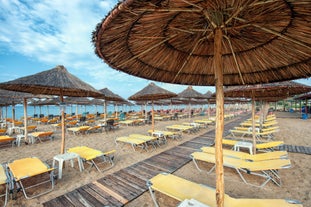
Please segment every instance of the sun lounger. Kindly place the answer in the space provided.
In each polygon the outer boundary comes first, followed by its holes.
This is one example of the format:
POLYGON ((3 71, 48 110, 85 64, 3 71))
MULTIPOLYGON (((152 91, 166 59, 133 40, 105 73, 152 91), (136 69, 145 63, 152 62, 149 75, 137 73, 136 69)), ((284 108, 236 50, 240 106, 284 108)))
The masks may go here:
POLYGON ((101 126, 97 126, 99 125, 95 126, 92 126, 87 129, 86 133, 89 133, 87 134, 92 133, 96 133, 101 131, 101 126))
MULTIPOLYGON (((274 121, 268 121, 270 122, 265 122, 261 124, 259 123, 255 123, 256 128, 257 127, 261 127, 259 126, 264 127, 270 127, 274 126, 278 124, 278 122, 274 121)), ((252 121, 245 121, 247 122, 243 122, 239 125, 246 127, 251 127, 252 125, 252 121)))
POLYGON ((123 121, 119 121, 119 124, 122 125, 129 126, 134 124, 134 120, 125 120, 123 121))
MULTIPOLYGON (((279 131, 277 130, 266 130, 262 132, 258 132, 258 130, 256 130, 255 133, 255 137, 259 140, 261 140, 261 138, 273 139, 274 135, 273 134, 279 131)), ((253 134, 252 130, 251 129, 247 131, 245 130, 231 129, 230 132, 233 137, 238 137, 242 138, 246 136, 252 136, 253 134)))
MULTIPOLYGON (((54 168, 50 168, 47 164, 43 163, 39 158, 34 157, 30 158, 25 158, 14 161, 8 164, 10 175, 12 179, 12 187, 14 183, 18 183, 26 199, 29 199, 37 197, 50 192, 54 189, 54 183, 53 172, 54 168), (29 193, 29 189, 37 188, 39 186, 43 186, 47 189, 43 190, 41 188, 40 192, 35 191, 32 195, 28 195, 29 193), (48 179, 44 179, 43 175, 48 175, 48 179), (48 188, 45 185, 49 183, 48 188)), ((20 189, 15 189, 18 190, 20 189)))
POLYGON ((148 130, 148 134, 152 135, 163 136, 167 139, 168 138, 170 138, 178 140, 182 138, 182 133, 178 132, 169 131, 163 130, 148 130))
POLYGON ((282 141, 270 141, 272 142, 268 142, 260 143, 256 144, 256 149, 260 151, 274 151, 275 148, 280 146, 284 145, 284 142, 282 141))
POLYGON ((202 119, 200 120, 194 120, 195 123, 199 123, 207 125, 206 126, 206 128, 208 124, 211 124, 215 122, 211 120, 206 120, 202 119))
MULTIPOLYGON (((278 151, 262 153, 257 154, 253 155, 248 153, 237 151, 223 149, 223 155, 228 157, 245 160, 252 161, 260 161, 274 159, 286 159, 288 158, 288 154, 287 151, 278 151)), ((202 152, 203 152, 211 154, 215 154, 215 148, 213 147, 203 147, 201 148, 202 152)))
MULTIPOLYGON (((216 207, 216 191, 214 188, 201 184, 196 183, 174 175, 165 173, 161 173, 148 180, 147 183, 148 188, 155 206, 159 207, 154 191, 156 191, 168 196, 178 201, 183 201, 187 199, 194 199, 210 207, 216 207)), ((263 199, 241 198, 234 198, 226 194, 225 193, 224 200, 224 207, 302 207, 302 204, 298 201, 294 200, 282 199, 263 199)))
POLYGON ((13 137, 5 135, 1 135, 3 136, 0 136, 0 141, 1 145, 4 144, 5 145, 10 144, 13 148, 14 144, 14 141, 17 140, 13 137))
POLYGON ((52 135, 55 133, 52 131, 40 131, 38 132, 34 132, 29 134, 29 136, 31 139, 31 143, 34 144, 37 140, 41 142, 42 142, 43 139, 48 139, 52 140, 55 138, 52 135))
POLYGON ((7 129, 2 129, 1 127, 0 131, 0 135, 5 135, 7 131, 7 129))
POLYGON ((166 129, 170 131, 178 131, 187 133, 191 133, 196 131, 195 127, 191 126, 179 125, 170 125, 172 126, 167 126, 166 129))
POLYGON ((144 140, 147 144, 151 144, 155 149, 157 144, 159 146, 160 146, 160 142, 159 139, 160 139, 159 137, 151 136, 140 134, 130 134, 129 137, 134 138, 140 139, 144 140))
POLYGON ((113 158, 114 160, 114 155, 116 151, 114 150, 109 151, 105 152, 84 146, 81 146, 77 147, 70 148, 66 151, 70 152, 73 152, 79 155, 83 161, 88 162, 91 164, 91 168, 93 166, 100 172, 106 171, 107 170, 113 167, 114 165, 113 158), (108 167, 105 165, 107 164, 111 165, 108 167), (102 167, 99 165, 104 165, 104 167, 102 167))
POLYGON ((138 147, 139 147, 147 151, 148 151, 147 146, 147 144, 145 140, 137 138, 125 136, 121 136, 123 137, 118 137, 115 139, 115 143, 118 144, 118 143, 129 144, 131 145, 134 151, 136 151, 135 148, 138 147))
POLYGON ((91 126, 81 126, 77 127, 67 128, 67 132, 70 132, 74 134, 75 135, 86 133, 87 131, 90 127, 91 126))
MULTIPOLYGON (((254 186, 258 187, 262 187, 266 185, 270 180, 274 183, 279 186, 281 186, 281 180, 278 174, 278 170, 282 169, 286 169, 291 167, 291 163, 289 159, 281 159, 267 160, 251 162, 249 161, 223 156, 223 165, 227 167, 235 169, 244 183, 254 186), (243 173, 258 176, 264 178, 264 180, 260 185, 253 184, 247 181, 243 173)), ((198 170, 202 171, 198 165, 197 161, 201 161, 214 164, 212 168, 207 172, 210 173, 214 170, 215 166, 215 155, 203 152, 193 152, 190 156, 198 170)))
POLYGON ((0 190, 1 188, 0 196, 1 200, 3 197, 3 206, 5 207, 7 203, 9 195, 9 176, 5 165, 0 164, 0 190))

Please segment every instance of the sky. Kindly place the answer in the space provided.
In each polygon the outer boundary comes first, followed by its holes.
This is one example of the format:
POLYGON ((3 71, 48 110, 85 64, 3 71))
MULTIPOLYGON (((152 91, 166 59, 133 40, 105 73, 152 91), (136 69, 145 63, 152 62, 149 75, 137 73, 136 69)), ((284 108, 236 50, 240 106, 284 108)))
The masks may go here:
MULTIPOLYGON (((118 2, 115 0, 72 0, 68 1, 60 0, 0 0, 0 72, 1 70, 0 82, 4 82, 43 71, 51 69, 58 65, 62 65, 66 67, 68 71, 97 89, 107 88, 126 99, 148 85, 152 81, 132 76, 122 72, 117 71, 111 68, 94 54, 94 47, 91 41, 92 31, 94 31, 96 26, 114 7, 118 2)), ((187 85, 168 84, 166 83, 154 82, 159 86, 175 93, 179 93, 186 89, 187 85)), ((199 92, 204 94, 208 91, 215 91, 214 87, 200 86, 192 87, 199 92)), ((309 85, 311 85, 311 79, 302 79, 297 82, 309 85)))

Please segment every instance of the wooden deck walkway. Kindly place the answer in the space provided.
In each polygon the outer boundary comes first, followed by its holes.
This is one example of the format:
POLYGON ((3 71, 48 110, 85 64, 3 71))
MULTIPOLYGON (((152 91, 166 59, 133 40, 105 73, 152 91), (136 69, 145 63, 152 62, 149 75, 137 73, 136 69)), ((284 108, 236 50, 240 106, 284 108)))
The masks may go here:
MULTIPOLYGON (((215 131, 213 130, 202 135, 156 155, 113 173, 105 176, 93 182, 76 189, 70 192, 43 203, 43 206, 47 207, 62 206, 66 207, 75 206, 79 207, 90 206, 116 206, 114 207, 122 206, 141 195, 147 190, 146 181, 159 173, 163 172, 172 173, 191 161, 190 154, 201 147, 214 144, 214 137, 215 131)), ((242 116, 231 122, 225 125, 225 134, 238 123, 247 117, 242 116)), ((297 152, 304 151, 299 147, 290 147, 286 146, 285 149, 293 149, 294 152, 297 148, 297 152)))

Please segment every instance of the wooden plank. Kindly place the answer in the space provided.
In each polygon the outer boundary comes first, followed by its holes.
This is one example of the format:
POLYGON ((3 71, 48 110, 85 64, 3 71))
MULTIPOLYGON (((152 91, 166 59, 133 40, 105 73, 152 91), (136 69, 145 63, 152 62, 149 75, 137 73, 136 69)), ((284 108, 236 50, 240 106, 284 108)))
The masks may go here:
POLYGON ((70 192, 66 194, 65 193, 65 197, 69 200, 70 200, 71 204, 72 202, 74 206, 78 207, 82 207, 89 206, 88 201, 83 198, 77 190, 75 190, 70 192))
POLYGON ((97 182, 104 186, 112 192, 113 192, 113 196, 117 195, 118 201, 120 197, 121 198, 127 201, 133 199, 133 195, 130 193, 126 191, 129 190, 121 187, 120 187, 116 180, 113 179, 106 176, 105 177, 98 179, 97 182))
POLYGON ((88 202, 86 203, 92 204, 89 206, 100 207, 109 204, 106 199, 104 202, 100 197, 95 194, 97 193, 91 190, 87 185, 80 188, 76 189, 81 196, 88 202))
POLYGON ((114 174, 123 178, 124 179, 129 181, 135 179, 135 184, 137 185, 137 189, 138 188, 144 189, 145 187, 145 180, 140 179, 140 178, 135 175, 131 174, 127 172, 123 169, 121 170, 120 170, 115 173, 114 174))
MULTIPOLYGON (((96 185, 93 183, 89 183, 87 186, 103 198, 102 203, 105 203, 107 201, 108 204, 106 205, 110 205, 112 204, 114 206, 121 206, 124 204, 122 203, 118 200, 109 194, 101 188, 99 187, 101 186, 96 185)), ((99 198, 98 198, 99 200, 101 199, 99 198)))
POLYGON ((151 173, 149 174, 155 175, 161 172, 163 172, 161 168, 159 168, 156 166, 150 165, 150 164, 143 161, 141 162, 140 163, 140 167, 142 167, 148 171, 149 172, 151 173))
POLYGON ((187 149, 181 148, 179 145, 175 147, 170 149, 170 150, 165 151, 165 153, 170 154, 172 154, 184 157, 188 155, 188 154, 193 152, 193 150, 191 149, 187 149))
POLYGON ((169 165, 165 162, 164 163, 163 159, 156 157, 152 157, 144 161, 145 162, 151 165, 157 166, 158 168, 162 168, 164 172, 170 172, 175 169, 173 168, 175 167, 173 167, 169 165))
POLYGON ((150 179, 148 175, 145 174, 140 172, 140 171, 135 169, 135 166, 131 165, 133 166, 130 166, 125 169, 124 170, 128 173, 136 176, 142 180, 146 182, 146 180, 150 179))
POLYGON ((145 191, 145 188, 140 186, 136 183, 136 180, 138 180, 138 178, 134 180, 135 179, 129 180, 127 180, 126 177, 122 177, 116 174, 111 174, 111 176, 112 176, 119 182, 126 186, 131 188, 133 192, 134 192, 138 195, 145 191))
POLYGON ((161 166, 153 161, 154 160, 149 159, 145 159, 147 160, 144 160, 144 164, 145 163, 149 165, 157 168, 161 170, 161 172, 168 172, 169 170, 167 165, 163 166, 161 166))
POLYGON ((145 176, 146 179, 144 180, 148 179, 158 173, 158 171, 155 171, 151 169, 147 169, 144 163, 145 162, 140 162, 135 165, 131 166, 132 167, 136 170, 134 171, 136 171, 145 176))
POLYGON ((124 204, 128 203, 128 200, 124 198, 115 192, 110 189, 99 182, 97 181, 93 181, 95 182, 91 182, 102 190, 104 191, 115 198, 115 199, 124 204))
POLYGON ((54 206, 61 207, 72 207, 76 206, 74 205, 63 195, 62 195, 44 203, 43 204, 44 207, 56 207, 54 206))
POLYGON ((123 179, 112 174, 111 174, 104 177, 110 182, 112 187, 111 188, 112 190, 121 192, 123 192, 119 194, 121 195, 127 199, 130 200, 136 197, 141 194, 141 191, 134 187, 130 184, 135 182, 135 180, 133 180, 130 182, 126 181, 125 183, 123 179), (113 189, 118 188, 115 190, 113 189))
POLYGON ((201 148, 203 146, 205 146, 203 144, 189 141, 187 142, 186 142, 180 145, 181 146, 191 148, 197 150, 201 148))
POLYGON ((155 163, 153 164, 155 165, 163 167, 161 168, 166 168, 170 171, 175 169, 178 161, 176 160, 170 160, 166 157, 162 155, 157 155, 159 156, 155 156, 149 159, 150 160, 155 163))

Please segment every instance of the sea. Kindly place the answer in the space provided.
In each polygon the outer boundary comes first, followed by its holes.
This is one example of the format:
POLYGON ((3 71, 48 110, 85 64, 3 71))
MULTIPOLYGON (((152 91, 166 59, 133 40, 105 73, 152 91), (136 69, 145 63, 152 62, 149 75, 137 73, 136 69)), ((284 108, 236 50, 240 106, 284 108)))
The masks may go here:
MULTIPOLYGON (((65 108, 65 114, 89 114, 104 113, 104 106, 88 105, 66 105, 65 108)), ((45 116, 53 115, 57 116, 61 114, 61 110, 60 106, 49 105, 47 106, 27 106, 27 116, 34 117, 36 114, 39 118, 41 113, 45 116)), ((0 118, 12 118, 15 113, 15 119, 18 120, 24 117, 24 109, 23 105, 19 104, 12 107, 13 106, 2 107, 0 108, 2 113, 0 113, 0 118)), ((121 112, 127 112, 131 111, 138 112, 144 110, 151 111, 152 107, 151 105, 144 106, 138 105, 130 105, 132 106, 125 105, 119 106, 121 105, 108 105, 107 110, 108 114, 116 111, 120 113, 121 112)), ((153 110, 166 110, 170 109, 170 106, 164 105, 155 105, 153 110)), ((186 107, 188 107, 184 105, 180 105, 178 106, 174 106, 174 109, 178 108, 179 109, 186 107)))

